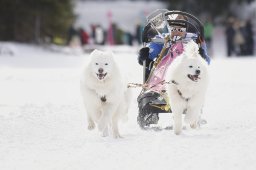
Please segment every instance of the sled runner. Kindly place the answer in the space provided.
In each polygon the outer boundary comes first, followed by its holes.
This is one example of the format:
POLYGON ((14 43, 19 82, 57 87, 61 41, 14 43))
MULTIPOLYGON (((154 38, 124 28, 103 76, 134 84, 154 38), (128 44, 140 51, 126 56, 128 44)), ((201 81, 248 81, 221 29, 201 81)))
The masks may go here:
MULTIPOLYGON (((143 61, 143 81, 142 90, 137 99, 138 104, 139 112, 137 119, 139 126, 143 129, 149 129, 150 125, 158 123, 159 119, 159 113, 171 113, 171 103, 169 103, 166 91, 165 85, 168 83, 177 83, 175 82, 165 82, 165 75, 168 68, 176 57, 183 53, 184 49, 184 45, 188 40, 177 36, 175 37, 171 37, 171 32, 174 27, 186 28, 186 32, 193 33, 197 35, 194 40, 200 47, 202 42, 204 39, 204 31, 202 23, 194 16, 188 13, 180 11, 170 11, 162 9, 163 10, 157 10, 150 14, 147 18, 147 24, 144 29, 142 36, 142 40, 145 47, 148 43, 156 43, 163 44, 163 47, 160 53, 156 59, 150 63, 146 60, 143 61), (181 15, 186 19, 176 19, 177 15, 181 15)), ((144 57, 147 58, 148 56, 144 57)))

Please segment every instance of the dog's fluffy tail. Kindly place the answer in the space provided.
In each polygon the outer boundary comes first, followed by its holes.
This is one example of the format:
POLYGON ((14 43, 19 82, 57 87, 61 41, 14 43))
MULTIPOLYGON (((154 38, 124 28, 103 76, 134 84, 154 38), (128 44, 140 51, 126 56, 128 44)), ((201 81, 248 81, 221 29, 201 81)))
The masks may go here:
POLYGON ((199 53, 198 49, 199 50, 198 44, 196 43, 192 40, 188 42, 185 46, 185 52, 187 56, 197 56, 198 52, 199 53))

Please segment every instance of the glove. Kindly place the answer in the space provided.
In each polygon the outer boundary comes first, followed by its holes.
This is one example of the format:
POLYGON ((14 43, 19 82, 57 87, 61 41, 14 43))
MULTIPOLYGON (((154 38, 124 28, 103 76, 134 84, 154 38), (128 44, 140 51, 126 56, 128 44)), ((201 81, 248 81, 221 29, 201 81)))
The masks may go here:
POLYGON ((149 56, 149 47, 144 47, 140 49, 138 57, 138 63, 141 65, 143 65, 143 61, 146 60, 146 64, 148 64, 152 61, 148 58, 149 56))
POLYGON ((199 53, 202 57, 202 58, 206 59, 205 54, 205 52, 203 48, 201 47, 199 47, 199 53))
POLYGON ((199 54, 201 55, 204 60, 206 60, 206 61, 208 64, 209 65, 211 60, 207 53, 206 54, 206 50, 204 48, 200 47, 199 48, 199 54))

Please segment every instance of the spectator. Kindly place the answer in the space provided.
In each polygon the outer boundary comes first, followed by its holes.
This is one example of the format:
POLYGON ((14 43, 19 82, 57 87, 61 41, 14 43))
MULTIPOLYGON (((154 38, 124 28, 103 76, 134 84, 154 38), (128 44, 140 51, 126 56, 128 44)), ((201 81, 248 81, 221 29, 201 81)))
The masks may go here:
POLYGON ((245 23, 245 27, 244 29, 246 34, 245 35, 245 49, 246 47, 245 54, 248 55, 253 55, 254 53, 254 38, 253 40, 254 36, 252 26, 252 24, 250 20, 247 20, 246 25, 245 23))
POLYGON ((207 46, 208 50, 211 51, 212 51, 212 39, 213 29, 213 25, 210 17, 206 22, 204 26, 204 33, 205 39, 207 46))
POLYGON ((95 39, 96 36, 95 35, 96 25, 92 24, 91 25, 91 37, 94 41, 95 39))
POLYGON ((243 28, 241 25, 241 22, 238 20, 236 20, 234 24, 235 35, 234 36, 234 43, 237 56, 238 55, 244 55, 245 44, 245 40, 243 28))
POLYGON ((227 54, 229 58, 231 56, 234 51, 235 53, 234 42, 235 31, 233 27, 234 22, 234 18, 229 18, 227 24, 225 32, 226 36, 227 50, 227 54))
POLYGON ((116 45, 119 45, 123 44, 124 39, 123 41, 124 34, 123 30, 116 25, 116 27, 114 35, 114 40, 116 45))
POLYGON ((72 24, 68 30, 67 41, 67 45, 70 45, 71 42, 74 37, 78 36, 78 32, 77 31, 74 27, 72 24))
POLYGON ((80 28, 79 30, 81 45, 83 46, 89 43, 89 36, 87 32, 82 28, 80 28))
POLYGON ((135 37, 139 45, 140 44, 142 43, 142 38, 141 40, 143 30, 143 26, 141 24, 137 24, 136 27, 136 33, 135 37))
POLYGON ((103 28, 99 25, 97 25, 95 29, 95 44, 102 45, 104 45, 105 41, 105 34, 103 28))
POLYGON ((130 32, 126 32, 125 31, 124 36, 123 40, 124 38, 124 43, 129 45, 132 46, 133 44, 133 37, 131 33, 130 32))

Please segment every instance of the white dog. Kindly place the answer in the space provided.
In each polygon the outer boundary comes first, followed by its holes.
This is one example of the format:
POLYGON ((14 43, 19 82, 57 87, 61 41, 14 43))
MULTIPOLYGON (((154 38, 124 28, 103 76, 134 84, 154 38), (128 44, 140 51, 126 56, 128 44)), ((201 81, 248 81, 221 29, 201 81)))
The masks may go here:
POLYGON ((125 84, 124 78, 120 72, 118 67, 113 58, 113 52, 106 52, 95 50, 90 54, 90 60, 82 74, 81 85, 81 90, 84 101, 85 108, 87 113, 88 129, 91 130, 95 128, 95 123, 97 123, 99 129, 102 133, 103 136, 108 136, 110 128, 112 129, 112 134, 114 138, 119 138, 121 137, 119 133, 118 124, 119 120, 123 118, 127 118, 128 107, 129 107, 131 97, 130 92, 127 88, 127 84, 125 84))
POLYGON ((192 40, 185 44, 184 51, 181 55, 176 58, 170 66, 168 70, 166 80, 170 82, 167 86, 167 91, 170 102, 171 108, 173 113, 174 125, 174 133, 178 135, 182 130, 182 115, 185 111, 185 123, 189 124, 192 128, 196 128, 201 114, 201 110, 204 103, 206 90, 208 85, 208 66, 206 62, 200 55, 198 52, 198 45, 192 40))

